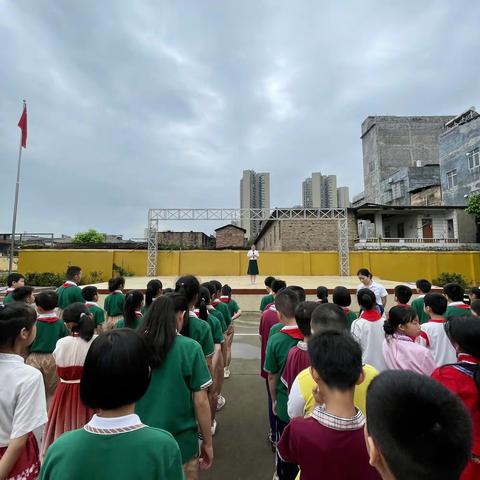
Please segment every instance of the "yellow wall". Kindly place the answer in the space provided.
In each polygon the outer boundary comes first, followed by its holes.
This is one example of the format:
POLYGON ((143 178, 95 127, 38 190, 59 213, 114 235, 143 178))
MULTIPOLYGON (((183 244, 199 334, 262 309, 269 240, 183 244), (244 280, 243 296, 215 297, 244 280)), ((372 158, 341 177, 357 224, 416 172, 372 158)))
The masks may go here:
MULTIPOLYGON (((476 252, 382 251, 350 252, 350 272, 354 276, 359 268, 367 268, 380 278, 388 280, 413 281, 420 277, 434 278, 442 272, 459 272, 469 281, 480 284, 480 253, 476 252)), ((86 275, 93 271, 101 272, 105 280, 111 276, 114 263, 139 276, 146 276, 146 251, 110 250, 20 250, 18 272, 45 272, 64 273, 68 265, 80 265, 86 275)), ((230 276, 245 275, 247 270, 247 257, 245 251, 183 251, 158 251, 157 276, 175 276, 188 273, 205 276, 230 276)), ((261 274, 282 275, 303 275, 307 276, 338 275, 338 252, 264 252, 260 253, 259 266, 261 274)))

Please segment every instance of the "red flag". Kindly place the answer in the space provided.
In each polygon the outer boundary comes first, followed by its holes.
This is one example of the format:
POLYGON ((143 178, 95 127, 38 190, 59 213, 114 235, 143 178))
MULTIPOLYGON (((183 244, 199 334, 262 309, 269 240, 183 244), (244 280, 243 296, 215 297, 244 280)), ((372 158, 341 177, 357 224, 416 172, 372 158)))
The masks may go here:
POLYGON ((23 112, 19 121, 18 126, 21 130, 22 131, 21 144, 23 148, 26 148, 27 134, 27 112, 26 105, 24 102, 24 107, 23 112))

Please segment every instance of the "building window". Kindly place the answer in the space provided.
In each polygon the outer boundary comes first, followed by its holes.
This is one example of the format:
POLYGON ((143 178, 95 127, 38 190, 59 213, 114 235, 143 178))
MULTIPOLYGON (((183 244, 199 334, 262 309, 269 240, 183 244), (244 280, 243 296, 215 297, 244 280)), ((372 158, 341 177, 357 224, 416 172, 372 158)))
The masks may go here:
POLYGON ((468 166, 470 170, 478 170, 480 166, 480 151, 478 147, 471 151, 466 154, 468 161, 468 166))
POLYGON ((447 179, 447 188, 450 189, 451 189, 457 185, 457 171, 456 169, 449 172, 448 171, 446 175, 447 179))
POLYGON ((392 184, 392 195, 393 199, 398 199, 403 197, 404 195, 403 181, 401 181, 392 184))

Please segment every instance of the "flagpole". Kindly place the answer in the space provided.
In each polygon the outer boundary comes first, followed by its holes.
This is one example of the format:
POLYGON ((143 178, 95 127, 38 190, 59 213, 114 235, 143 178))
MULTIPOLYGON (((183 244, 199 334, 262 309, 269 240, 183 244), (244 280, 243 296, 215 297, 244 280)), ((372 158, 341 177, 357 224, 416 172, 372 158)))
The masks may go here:
MULTIPOLYGON (((15 244, 16 222, 18 202, 19 191, 20 181, 21 161, 22 153, 22 145, 23 133, 21 130, 20 135, 20 141, 18 157, 17 173, 15 195, 15 200, 14 205, 12 226, 11 243, 9 262, 9 270, 8 268, 9 275, 12 271, 13 265, 14 252, 15 244)), ((23 99, 24 107, 25 108, 27 102, 23 99)))

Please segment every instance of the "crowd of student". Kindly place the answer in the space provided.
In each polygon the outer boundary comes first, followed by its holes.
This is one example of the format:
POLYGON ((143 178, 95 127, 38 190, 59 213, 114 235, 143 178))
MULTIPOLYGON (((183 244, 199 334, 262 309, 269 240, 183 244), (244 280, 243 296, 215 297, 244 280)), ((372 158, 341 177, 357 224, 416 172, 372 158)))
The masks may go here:
MULTIPOLYGON (((158 279, 148 282, 145 297, 139 289, 123 293, 125 282, 121 277, 111 279, 103 309, 98 304, 98 290, 95 286, 78 287, 82 274, 80 267, 69 267, 63 286, 34 295, 20 274, 9 275, 7 295, 0 309, 0 479, 55 479, 116 478, 198 479, 199 471, 212 466, 216 415, 227 402, 222 394, 224 378, 228 378, 235 319, 242 315, 229 286, 214 280, 201 284, 194 275, 179 277, 173 289, 165 289, 158 279), (40 450, 34 432, 43 428, 40 450)), ((357 290, 358 314, 351 311, 351 293, 343 285, 334 288, 331 304, 326 287, 317 288, 318 302, 306 301, 305 290, 269 276, 265 281, 268 295, 262 299, 259 332, 261 340, 261 373, 266 385, 270 428, 269 439, 276 456, 275 477, 281 479, 418 479, 463 480, 480 479, 480 289, 470 291, 470 304, 464 303, 464 289, 458 284, 445 285, 443 292, 432 291, 428 280, 417 280, 417 298, 409 305, 413 292, 406 284, 395 287, 395 306, 386 311, 387 291, 363 268, 357 273, 361 283, 357 290)))

